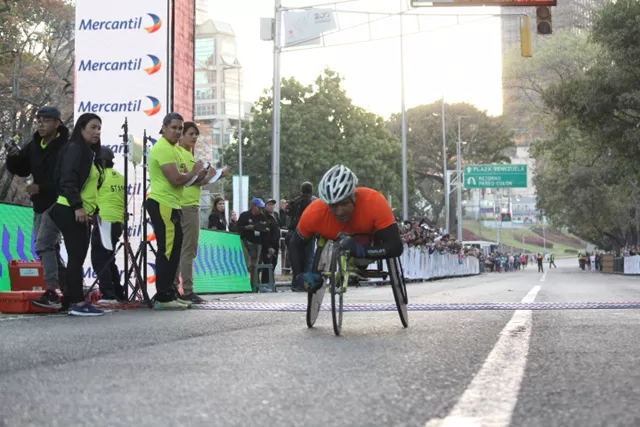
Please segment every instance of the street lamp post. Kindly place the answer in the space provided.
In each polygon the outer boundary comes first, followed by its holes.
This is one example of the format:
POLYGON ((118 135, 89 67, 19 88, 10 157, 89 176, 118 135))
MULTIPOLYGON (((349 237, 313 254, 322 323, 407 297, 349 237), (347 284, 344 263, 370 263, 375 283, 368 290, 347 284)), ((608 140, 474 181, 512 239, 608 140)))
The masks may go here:
POLYGON ((457 193, 457 237, 461 242, 463 239, 463 229, 462 206, 462 188, 463 184, 462 171, 462 154, 461 125, 461 118, 468 118, 468 116, 458 116, 458 132, 457 155, 456 154, 457 162, 457 174, 458 178, 457 193))
POLYGON ((447 156, 446 139, 445 106, 444 94, 443 94, 441 107, 442 106, 441 116, 442 126, 443 169, 443 174, 445 193, 445 228, 447 234, 449 232, 450 220, 450 211, 449 192, 448 177, 447 156))
POLYGON ((241 93, 240 70, 241 67, 237 67, 238 93, 238 160, 238 164, 239 184, 238 195, 240 206, 243 206, 243 168, 242 147, 243 143, 242 136, 242 100, 241 93))
POLYGON ((403 216, 403 220, 408 220, 408 184, 407 133, 407 122, 405 102, 404 62, 403 24, 403 4, 404 0, 400 0, 400 34, 401 76, 401 107, 402 129, 402 196, 403 216))
MULTIPOLYGON (((238 193, 239 207, 235 207, 235 209, 241 212, 243 204, 243 194, 242 187, 243 167, 242 144, 242 108, 241 85, 240 79, 241 75, 240 71, 242 67, 240 64, 228 64, 222 67, 223 73, 227 70, 235 69, 237 73, 238 103, 238 163, 239 185, 238 193)), ((224 119, 221 124, 221 147, 224 147, 225 131, 224 119)), ((225 99, 225 105, 226 103, 226 96, 225 99)), ((225 109, 225 115, 226 113, 226 107, 225 109)))

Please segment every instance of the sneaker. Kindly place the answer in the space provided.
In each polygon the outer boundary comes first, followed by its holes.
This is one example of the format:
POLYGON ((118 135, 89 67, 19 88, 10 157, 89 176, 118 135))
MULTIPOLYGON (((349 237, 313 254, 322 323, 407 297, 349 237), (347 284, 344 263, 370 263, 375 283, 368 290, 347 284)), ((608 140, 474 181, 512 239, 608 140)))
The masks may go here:
POLYGON ((207 301, 203 299, 196 294, 192 292, 179 298, 180 300, 185 301, 189 301, 193 304, 203 304, 207 302, 207 301))
POLYGON ((86 303, 81 306, 77 304, 72 304, 69 310, 68 315, 73 316, 81 316, 85 317, 94 316, 102 316, 105 311, 97 307, 90 303, 86 303))
POLYGON ((115 305, 119 304, 119 301, 114 298, 115 299, 103 299, 105 298, 98 300, 96 304, 99 305, 115 305))
POLYGON ((177 296, 176 301, 181 304, 186 306, 188 309, 194 303, 182 296, 177 296))
POLYGON ((58 309, 62 308, 62 304, 58 295, 55 290, 47 290, 40 298, 36 300, 31 300, 32 304, 38 307, 48 309, 58 309))
POLYGON ((188 305, 180 303, 178 300, 172 300, 174 301, 164 302, 154 301, 154 307, 152 307, 156 310, 184 310, 188 308, 188 305))

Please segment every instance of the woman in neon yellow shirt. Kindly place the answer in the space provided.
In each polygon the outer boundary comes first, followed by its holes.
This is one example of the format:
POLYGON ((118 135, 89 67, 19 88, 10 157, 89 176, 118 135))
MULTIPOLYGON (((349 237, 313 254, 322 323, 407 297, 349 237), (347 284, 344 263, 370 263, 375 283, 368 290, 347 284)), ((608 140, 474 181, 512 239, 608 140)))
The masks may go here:
POLYGON ((90 112, 80 116, 74 128, 69 141, 61 150, 54 174, 54 178, 58 197, 57 201, 51 209, 49 215, 62 233, 68 257, 67 274, 67 293, 65 297, 69 305, 69 315, 82 316, 98 316, 104 314, 104 311, 85 301, 83 291, 83 265, 89 248, 92 217, 97 212, 98 192, 103 180, 100 139, 102 122, 100 117, 90 112))
MULTIPOLYGON (((193 262, 197 254, 200 226, 199 222, 200 208, 201 186, 206 185, 216 172, 215 168, 209 168, 208 172, 202 179, 196 180, 194 184, 184 189, 181 202, 182 212, 181 224, 183 236, 179 269, 176 275, 175 286, 178 287, 180 274, 182 278, 183 295, 180 299, 192 302, 194 304, 200 304, 206 302, 193 292, 193 262)), ((179 142, 179 151, 184 160, 188 171, 192 170, 196 162, 193 154, 195 145, 200 132, 196 124, 192 122, 185 122, 182 136, 179 142)), ((228 169, 224 173, 228 174, 228 169)))

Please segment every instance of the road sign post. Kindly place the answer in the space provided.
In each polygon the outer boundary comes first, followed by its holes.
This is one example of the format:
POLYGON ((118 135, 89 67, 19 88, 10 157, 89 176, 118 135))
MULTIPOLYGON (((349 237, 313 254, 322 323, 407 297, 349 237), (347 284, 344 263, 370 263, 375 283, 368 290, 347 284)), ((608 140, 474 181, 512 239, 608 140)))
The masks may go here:
POLYGON ((527 165, 519 164, 492 164, 490 165, 468 165, 464 167, 464 184, 465 188, 527 188, 527 165))

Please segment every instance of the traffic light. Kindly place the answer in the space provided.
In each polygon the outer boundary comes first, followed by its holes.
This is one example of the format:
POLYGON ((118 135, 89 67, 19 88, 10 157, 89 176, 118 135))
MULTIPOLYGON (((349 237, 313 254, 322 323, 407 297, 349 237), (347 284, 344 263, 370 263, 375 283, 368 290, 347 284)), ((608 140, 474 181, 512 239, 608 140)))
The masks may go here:
POLYGON ((536 7, 537 29, 537 33, 541 35, 547 35, 552 34, 552 21, 551 8, 548 6, 536 7))
POLYGON ((527 15, 522 16, 520 21, 521 49, 521 56, 526 57, 532 57, 532 41, 531 18, 527 15))

